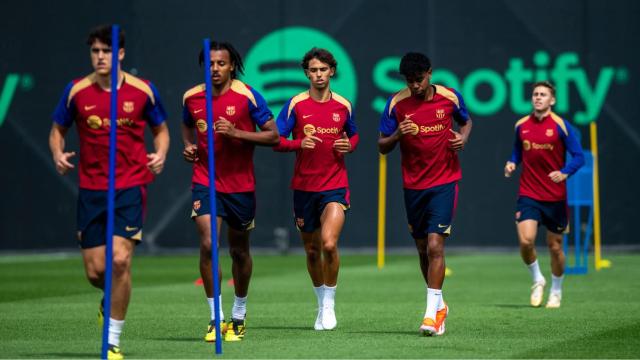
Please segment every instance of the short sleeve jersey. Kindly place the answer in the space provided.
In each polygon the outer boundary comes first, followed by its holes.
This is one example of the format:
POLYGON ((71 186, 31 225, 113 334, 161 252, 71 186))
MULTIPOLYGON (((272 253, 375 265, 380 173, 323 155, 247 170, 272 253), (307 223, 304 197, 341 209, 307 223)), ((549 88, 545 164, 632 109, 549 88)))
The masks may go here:
POLYGON ((549 173, 558 170, 566 174, 571 175, 577 171, 584 163, 584 157, 581 146, 570 124, 552 111, 550 114, 539 120, 532 114, 520 119, 515 126, 515 140, 514 147, 510 161, 518 164, 522 162, 522 172, 520 178, 519 195, 542 201, 563 201, 567 198, 566 182, 555 183, 549 177, 549 173), (565 164, 565 156, 567 150, 572 156, 571 161, 565 164))
MULTIPOLYGON (((255 180, 253 158, 254 149, 255 145, 238 139, 232 139, 214 132, 215 174, 216 191, 227 193, 248 192, 255 191, 255 180)), ((213 96, 213 122, 225 119, 231 122, 238 129, 251 132, 256 132, 256 126, 262 126, 273 117, 263 97, 255 90, 238 80, 232 80, 229 90, 219 96, 213 96)), ((196 128, 198 153, 199 160, 193 165, 192 183, 209 186, 207 125, 206 116, 206 99, 205 84, 200 84, 187 91, 183 98, 183 122, 187 127, 196 128)))
MULTIPOLYGON (((80 188, 92 190, 108 190, 108 183, 110 120, 110 104, 111 92, 103 89, 98 85, 95 73, 83 78, 73 80, 65 89, 61 99, 53 114, 54 122, 64 127, 71 127, 75 121, 79 137, 80 148, 79 155, 79 178, 80 188)), ((146 165, 148 161, 144 138, 144 129, 146 124, 155 127, 163 123, 167 116, 157 91, 149 81, 124 73, 124 79, 118 91, 117 114, 117 146, 115 184, 117 190, 149 183, 155 178, 146 165)))
POLYGON ((316 192, 348 187, 348 178, 343 154, 333 148, 334 141, 343 137, 345 133, 348 138, 358 137, 351 103, 339 94, 332 92, 329 101, 319 102, 310 97, 308 90, 289 99, 283 107, 277 119, 277 124, 281 137, 285 138, 291 135, 293 139, 302 139, 309 134, 321 139, 314 149, 297 149, 294 173, 291 184, 291 189, 316 192))
POLYGON ((395 132, 401 122, 408 118, 414 122, 414 132, 400 137, 401 163, 404 189, 422 190, 459 180, 462 176, 457 153, 450 149, 448 140, 454 137, 451 131, 454 120, 462 126, 470 119, 462 97, 456 90, 435 84, 435 91, 432 99, 428 101, 411 96, 410 90, 406 88, 390 97, 382 114, 379 131, 385 136, 390 136, 395 132))

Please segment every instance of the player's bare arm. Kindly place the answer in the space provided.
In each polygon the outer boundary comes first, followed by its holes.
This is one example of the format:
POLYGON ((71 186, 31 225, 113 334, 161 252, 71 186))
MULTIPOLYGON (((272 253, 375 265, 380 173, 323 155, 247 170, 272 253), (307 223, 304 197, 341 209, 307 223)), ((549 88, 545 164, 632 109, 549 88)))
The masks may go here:
POLYGON ((68 160, 77 154, 74 152, 64 152, 65 144, 65 136, 68 130, 68 129, 60 125, 54 123, 51 129, 49 139, 49 144, 56 170, 61 175, 63 175, 72 169, 76 167, 72 164, 68 160))
POLYGON ((386 154, 390 152, 395 148, 396 144, 401 138, 404 135, 409 134, 415 131, 416 124, 411 120, 409 118, 405 118, 399 125, 395 132, 389 136, 381 134, 378 140, 379 153, 386 154))
POLYGON ((270 118, 264 125, 260 126, 260 132, 254 132, 241 130, 236 128, 235 125, 223 117, 219 117, 217 121, 214 124, 214 128, 217 133, 232 138, 234 138, 259 145, 270 146, 276 146, 279 142, 279 134, 274 120, 270 118))
POLYGON ((155 152, 147 154, 148 164, 147 162, 147 167, 156 175, 161 173, 163 169, 169 147, 170 140, 168 127, 165 122, 159 125, 151 128, 155 152))
POLYGON ((181 129, 183 144, 184 142, 183 156, 185 160, 190 163, 193 163, 199 160, 198 155, 197 146, 195 142, 196 140, 193 128, 190 128, 183 124, 182 123, 181 129))
POLYGON ((449 145, 450 149, 456 151, 460 151, 464 149, 464 147, 468 140, 471 131, 472 125, 472 121, 469 119, 466 123, 459 128, 459 133, 451 129, 450 130, 453 134, 455 138, 449 139, 450 144, 449 145))

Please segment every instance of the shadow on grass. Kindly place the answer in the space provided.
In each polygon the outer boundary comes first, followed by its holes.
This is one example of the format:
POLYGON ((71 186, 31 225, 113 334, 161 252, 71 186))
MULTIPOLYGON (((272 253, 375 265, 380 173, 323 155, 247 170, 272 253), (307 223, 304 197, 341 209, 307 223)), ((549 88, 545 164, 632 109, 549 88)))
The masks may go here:
POLYGON ((519 309, 532 308, 530 305, 522 304, 493 304, 494 307, 505 308, 519 309))
POLYGON ((100 352, 83 352, 85 353, 77 352, 61 352, 57 353, 38 353, 24 354, 31 358, 80 358, 84 359, 91 358, 100 358, 100 352))

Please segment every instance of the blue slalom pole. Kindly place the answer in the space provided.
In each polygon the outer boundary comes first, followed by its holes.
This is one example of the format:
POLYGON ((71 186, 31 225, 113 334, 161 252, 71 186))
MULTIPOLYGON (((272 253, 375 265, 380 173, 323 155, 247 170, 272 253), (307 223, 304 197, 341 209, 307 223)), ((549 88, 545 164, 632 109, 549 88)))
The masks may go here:
POLYGON ((114 24, 112 27, 112 57, 111 80, 110 123, 109 154, 109 166, 107 208, 106 250, 105 258, 104 307, 104 315, 101 358, 106 360, 108 351, 108 338, 110 318, 112 278, 113 240, 114 226, 115 190, 116 137, 117 123, 117 96, 118 76, 119 30, 119 26, 114 24))
POLYGON ((209 188, 210 206, 211 238, 212 276, 215 320, 216 344, 216 354, 222 355, 222 343, 220 327, 219 275, 218 270, 219 266, 218 259, 218 249, 216 195, 215 180, 214 144, 213 127, 213 114, 212 93, 210 51, 210 39, 204 38, 204 65, 205 73, 206 105, 208 152, 209 188))

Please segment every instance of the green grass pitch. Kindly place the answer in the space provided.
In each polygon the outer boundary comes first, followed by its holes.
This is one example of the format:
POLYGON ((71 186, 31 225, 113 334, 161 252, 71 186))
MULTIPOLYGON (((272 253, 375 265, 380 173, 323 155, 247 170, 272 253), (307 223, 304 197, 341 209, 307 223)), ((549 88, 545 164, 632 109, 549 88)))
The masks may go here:
MULTIPOLYGON (((640 254, 612 255, 613 268, 595 272, 592 268, 587 276, 566 276, 562 308, 555 310, 528 307, 530 278, 518 254, 453 253, 447 256, 447 264, 454 272, 445 280, 444 295, 451 308, 445 336, 430 338, 420 337, 417 331, 425 306, 425 288, 418 269, 417 255, 389 255, 385 269, 377 270, 374 256, 342 255, 336 302, 337 330, 317 332, 313 330, 316 303, 302 255, 280 256, 256 256, 248 303, 247 334, 243 342, 223 343, 223 358, 632 358, 640 356, 640 254)), ((96 319, 100 294, 85 281, 80 257, 56 258, 44 256, 0 256, 0 358, 99 358, 101 335, 96 319)), ((136 256, 133 265, 133 293, 120 346, 126 358, 215 358, 214 346, 202 340, 208 320, 208 310, 202 288, 193 284, 198 277, 197 256, 136 256)), ((223 309, 229 318, 233 291, 227 283, 230 271, 228 255, 223 254, 223 309)), ((545 277, 550 278, 548 257, 541 257, 545 277)))

